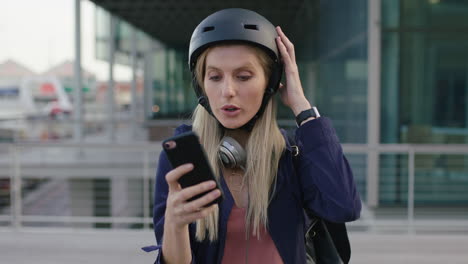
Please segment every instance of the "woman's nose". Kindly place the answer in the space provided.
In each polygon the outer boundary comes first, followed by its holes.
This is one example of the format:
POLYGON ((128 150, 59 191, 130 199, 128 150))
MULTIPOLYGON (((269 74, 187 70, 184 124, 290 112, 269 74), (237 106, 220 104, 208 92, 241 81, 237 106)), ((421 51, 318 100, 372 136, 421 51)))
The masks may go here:
POLYGON ((235 91, 235 86, 233 82, 230 78, 225 78, 224 83, 223 81, 222 94, 225 97, 232 97, 234 96, 236 92, 235 91))

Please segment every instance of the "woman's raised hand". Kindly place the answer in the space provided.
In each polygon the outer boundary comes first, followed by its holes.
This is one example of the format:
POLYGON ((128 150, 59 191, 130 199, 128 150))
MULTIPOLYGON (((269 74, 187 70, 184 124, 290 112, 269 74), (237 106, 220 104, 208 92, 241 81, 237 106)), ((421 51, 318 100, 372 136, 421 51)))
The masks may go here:
POLYGON ((166 174, 166 178, 169 188, 166 207, 165 218, 165 224, 171 225, 177 229, 181 229, 186 227, 189 224, 208 215, 216 209, 218 205, 205 206, 220 196, 220 190, 216 189, 216 183, 213 181, 208 181, 200 183, 196 185, 185 188, 181 188, 178 179, 193 169, 193 164, 184 164, 170 171, 166 174), (212 190, 210 192, 195 200, 191 201, 186 201, 199 194, 212 190))
POLYGON ((283 103, 290 108, 294 113, 294 115, 298 115, 301 111, 312 108, 304 94, 299 76, 298 65, 297 67, 295 52, 293 43, 289 40, 283 32, 279 25, 276 29, 279 36, 275 39, 284 64, 284 68, 286 77, 286 85, 280 84, 279 90, 281 99, 283 103))

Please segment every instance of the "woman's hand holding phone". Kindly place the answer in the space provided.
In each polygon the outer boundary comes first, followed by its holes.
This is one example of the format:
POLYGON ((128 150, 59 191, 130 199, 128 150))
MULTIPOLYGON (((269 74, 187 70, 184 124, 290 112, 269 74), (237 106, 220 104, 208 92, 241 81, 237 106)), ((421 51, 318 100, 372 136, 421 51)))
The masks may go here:
POLYGON ((211 167, 208 162, 206 154, 199 141, 198 136, 192 131, 180 134, 167 139, 162 142, 163 149, 174 169, 170 171, 166 174, 166 180, 169 186, 169 191, 167 200, 166 217, 166 221, 179 227, 185 226, 192 222, 205 217, 217 207, 213 205, 221 202, 223 198, 220 190, 220 186, 216 184, 216 180, 211 167))
POLYGON ((166 263, 189 263, 191 258, 190 243, 188 225, 198 219, 204 218, 217 208, 216 203, 206 207, 220 196, 220 191, 216 187, 215 181, 206 181, 184 188, 179 184, 179 179, 194 169, 194 165, 190 163, 178 166, 166 174, 166 179, 169 188, 166 206, 164 228, 164 233, 162 245, 163 258, 166 263), (190 200, 191 198, 204 193, 206 194, 196 199, 190 200))
POLYGON ((194 165, 189 163, 177 167, 166 174, 166 179, 169 189, 166 207, 165 223, 172 225, 177 229, 183 229, 189 224, 210 214, 217 206, 215 203, 207 207, 207 205, 219 198, 221 194, 220 190, 216 188, 216 183, 212 180, 203 182, 184 188, 181 187, 178 181, 181 177, 194 169, 194 165), (189 201, 192 197, 208 192, 206 194, 197 199, 189 201))

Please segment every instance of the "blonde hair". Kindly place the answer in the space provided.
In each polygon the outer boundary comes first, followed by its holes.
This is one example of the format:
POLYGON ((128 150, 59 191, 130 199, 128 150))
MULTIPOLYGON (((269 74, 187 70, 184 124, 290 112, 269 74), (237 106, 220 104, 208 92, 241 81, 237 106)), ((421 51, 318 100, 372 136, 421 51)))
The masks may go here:
MULTIPOLYGON (((261 224, 266 227, 268 223, 268 205, 273 194, 276 181, 278 165, 282 154, 285 148, 285 141, 278 127, 276 120, 276 103, 271 98, 263 113, 257 120, 251 132, 245 148, 247 155, 244 182, 248 187, 248 194, 249 200, 246 217, 247 226, 246 231, 252 229, 255 236, 259 237, 261 224)), ((221 164, 218 157, 218 150, 223 134, 223 130, 219 125, 217 120, 211 115, 199 104, 193 114, 193 129, 200 137, 201 143, 204 147, 207 153, 208 158, 218 180, 220 179, 221 164)), ((196 228, 196 236, 197 240, 201 241, 207 238, 211 241, 217 240, 218 230, 219 209, 203 219, 197 221, 196 228)), ((252 47, 256 52, 258 59, 264 70, 267 81, 271 71, 271 60, 263 51, 256 47, 252 47)), ((207 49, 199 58, 195 69, 198 82, 202 88, 205 71, 205 64, 206 56, 211 49, 207 49)))

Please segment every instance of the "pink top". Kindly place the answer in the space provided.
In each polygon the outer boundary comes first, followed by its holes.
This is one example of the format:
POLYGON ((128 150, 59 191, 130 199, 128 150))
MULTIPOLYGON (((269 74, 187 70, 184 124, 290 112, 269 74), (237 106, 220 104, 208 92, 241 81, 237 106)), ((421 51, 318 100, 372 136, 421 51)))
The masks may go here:
POLYGON ((240 208, 234 205, 230 214, 227 225, 227 234, 222 262, 222 264, 233 264, 246 263, 247 247, 248 249, 248 263, 257 263, 284 264, 273 241, 269 233, 264 226, 260 228, 260 239, 250 233, 249 240, 248 242, 246 239, 245 227, 246 229, 245 217, 246 213, 244 208, 240 208))

